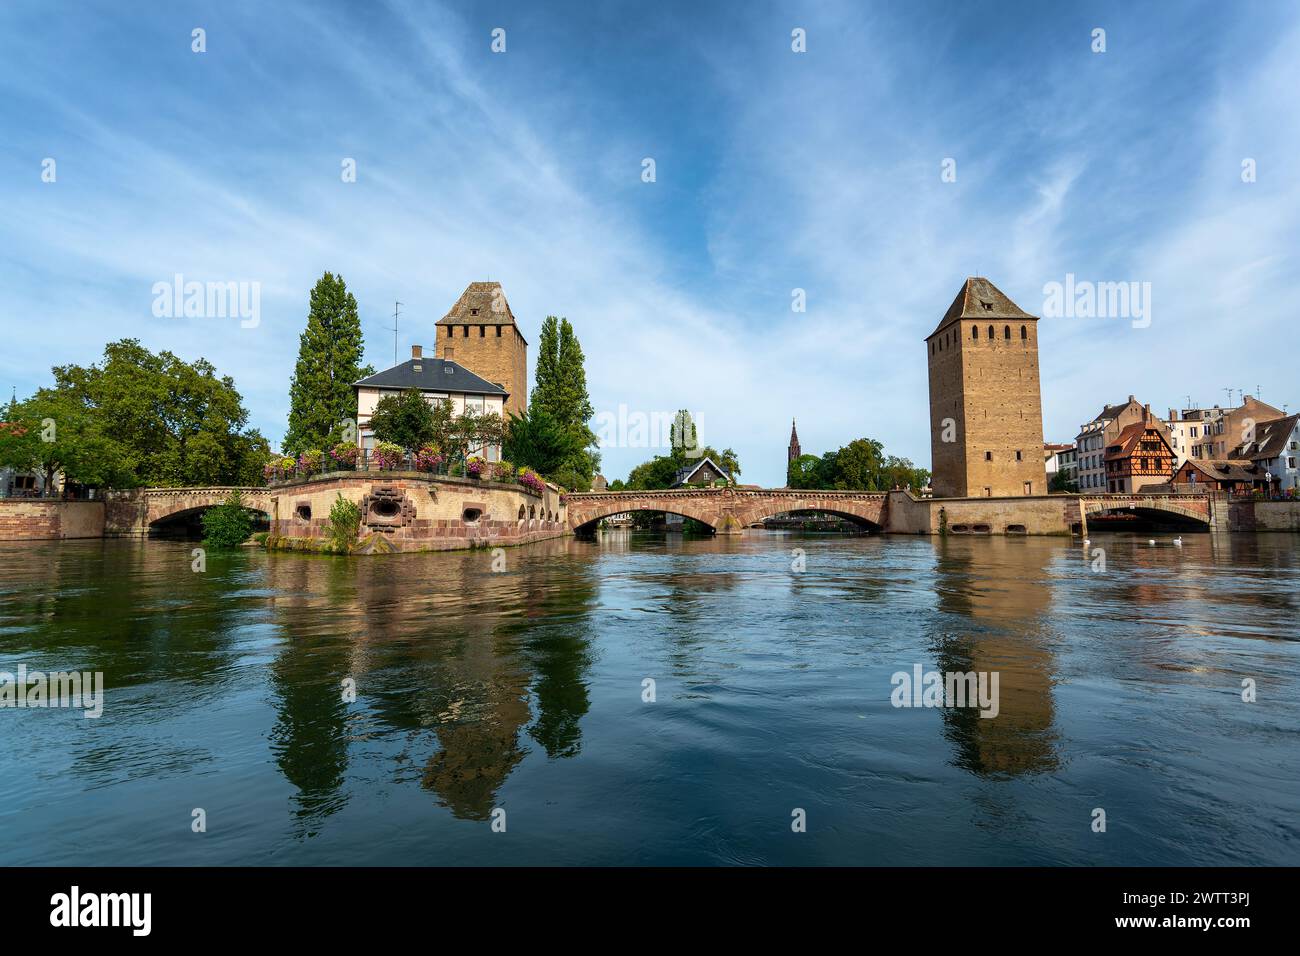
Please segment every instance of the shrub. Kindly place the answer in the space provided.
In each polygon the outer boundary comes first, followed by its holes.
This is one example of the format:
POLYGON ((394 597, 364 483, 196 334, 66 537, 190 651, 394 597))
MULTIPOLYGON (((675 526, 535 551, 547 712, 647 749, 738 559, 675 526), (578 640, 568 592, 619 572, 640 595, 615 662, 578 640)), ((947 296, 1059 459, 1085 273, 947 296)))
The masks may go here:
POLYGON ((404 458, 404 450, 396 444, 381 441, 376 445, 372 454, 372 459, 380 470, 393 470, 401 464, 404 458))
POLYGON ((483 476, 488 464, 483 458, 475 456, 468 459, 466 465, 466 472, 470 477, 479 478, 483 476))
POLYGON ((494 464, 492 470, 492 478, 497 481, 514 483, 517 482, 516 468, 511 462, 503 460, 494 464))
POLYGON ((332 550, 347 552, 356 541, 359 531, 361 519, 360 507, 355 503, 343 497, 340 492, 331 508, 326 529, 332 550))
POLYGON ((238 491, 232 491, 224 502, 205 511, 201 517, 205 544, 212 548, 225 549, 237 547, 247 540, 252 531, 252 520, 238 491))

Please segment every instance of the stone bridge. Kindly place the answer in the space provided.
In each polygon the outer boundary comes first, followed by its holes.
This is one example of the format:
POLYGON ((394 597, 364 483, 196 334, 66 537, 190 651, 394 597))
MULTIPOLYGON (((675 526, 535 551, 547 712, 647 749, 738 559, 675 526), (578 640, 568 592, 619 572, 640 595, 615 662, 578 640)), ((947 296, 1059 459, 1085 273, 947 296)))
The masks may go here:
POLYGON ((670 490, 573 493, 566 496, 569 528, 575 532, 591 530, 601 518, 632 511, 651 511, 671 513, 700 521, 722 534, 740 533, 744 528, 779 514, 798 511, 814 511, 838 515, 878 531, 885 529, 887 510, 886 493, 780 489, 708 488, 680 488, 670 490))
POLYGON ((156 523, 201 511, 224 502, 232 491, 239 491, 247 507, 272 515, 271 489, 254 487, 209 487, 205 488, 148 488, 106 493, 105 499, 105 536, 145 536, 156 523))

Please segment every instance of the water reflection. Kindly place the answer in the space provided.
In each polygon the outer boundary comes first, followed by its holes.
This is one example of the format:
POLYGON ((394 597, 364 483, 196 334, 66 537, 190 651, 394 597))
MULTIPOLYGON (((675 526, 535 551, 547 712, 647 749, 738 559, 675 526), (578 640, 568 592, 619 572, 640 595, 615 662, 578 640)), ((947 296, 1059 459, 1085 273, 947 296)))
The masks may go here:
POLYGON ((591 660, 589 613, 599 593, 590 561, 570 559, 567 541, 507 552, 505 572, 492 572, 490 553, 478 552, 337 561, 274 554, 267 562, 268 585, 277 593, 275 621, 284 639, 272 669, 279 717, 272 735, 278 766, 298 791, 298 812, 315 824, 343 806, 349 742, 398 733, 406 738, 396 760, 398 780, 415 778, 458 818, 482 820, 490 816, 502 785, 528 752, 521 731, 551 758, 571 757, 581 750, 581 719, 589 709, 586 672, 591 660), (342 680, 356 681, 357 704, 343 702, 342 680))
POLYGON ((957 632, 944 632, 934 643, 938 671, 943 672, 999 673, 998 714, 991 718, 981 717, 978 708, 958 707, 943 709, 944 734, 957 747, 953 763, 975 774, 1014 775, 1055 770, 1058 761, 1052 689, 1055 664, 1045 623, 1051 620, 1052 588, 1044 576, 1042 549, 1019 539, 984 540, 946 539, 940 542, 935 572, 938 607, 959 620, 957 632))

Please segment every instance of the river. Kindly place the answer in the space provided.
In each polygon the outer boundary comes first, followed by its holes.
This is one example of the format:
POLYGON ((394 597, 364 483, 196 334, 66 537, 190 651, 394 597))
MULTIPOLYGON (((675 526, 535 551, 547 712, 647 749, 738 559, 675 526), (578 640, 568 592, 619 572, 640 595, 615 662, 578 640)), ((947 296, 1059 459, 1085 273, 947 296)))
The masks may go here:
POLYGON ((346 559, 244 550, 195 562, 190 541, 0 543, 0 669, 101 671, 107 692, 99 719, 72 709, 0 708, 0 864, 39 864, 890 864, 1300 864, 1300 535, 1282 535, 1097 537, 1087 549, 1067 539, 796 536, 757 531, 729 539, 612 531, 595 541, 559 540, 497 553, 482 551, 346 559), (997 716, 962 707, 893 706, 894 674, 934 671, 997 674, 997 716), (1243 701, 1243 680, 1254 681, 1255 701, 1243 701))

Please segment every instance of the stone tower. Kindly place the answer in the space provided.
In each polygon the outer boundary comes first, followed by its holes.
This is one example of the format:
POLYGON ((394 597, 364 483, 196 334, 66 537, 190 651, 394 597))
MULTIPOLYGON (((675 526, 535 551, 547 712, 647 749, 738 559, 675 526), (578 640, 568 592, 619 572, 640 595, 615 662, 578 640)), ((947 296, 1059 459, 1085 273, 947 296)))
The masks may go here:
POLYGON ((788 448, 788 465, 793 464, 801 455, 801 450, 794 421, 792 418, 792 428, 790 442, 788 448))
POLYGON ((928 356, 933 489, 934 497, 1046 495, 1047 491, 1043 443, 1036 318, 1023 311, 985 278, 968 278, 933 333, 925 339, 928 356))
POLYGON ((500 386, 509 393, 505 406, 506 412, 522 413, 527 406, 527 343, 518 328, 499 282, 472 282, 446 315, 436 323, 436 358, 453 361, 484 379, 500 386))

